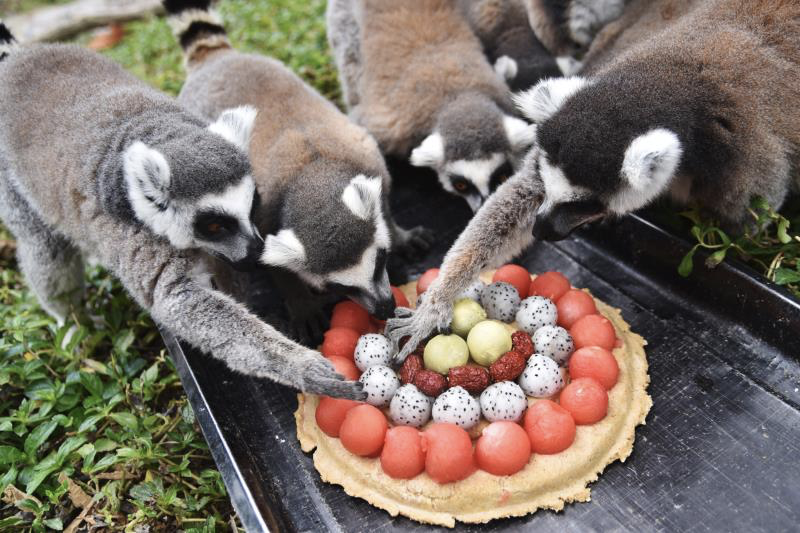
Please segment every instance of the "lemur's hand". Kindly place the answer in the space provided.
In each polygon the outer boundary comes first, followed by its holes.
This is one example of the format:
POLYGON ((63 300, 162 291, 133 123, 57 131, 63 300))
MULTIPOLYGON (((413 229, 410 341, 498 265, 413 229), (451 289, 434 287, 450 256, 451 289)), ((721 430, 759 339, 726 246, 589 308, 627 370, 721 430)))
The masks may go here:
POLYGON ((302 382, 299 388, 304 392, 360 401, 364 401, 366 397, 362 383, 358 381, 348 381, 340 374, 336 372, 332 364, 319 353, 305 361, 302 372, 302 382))
POLYGON ((403 258, 412 260, 421 258, 431 247, 435 240, 435 234, 430 230, 422 226, 417 226, 410 229, 404 229, 397 226, 395 238, 396 242, 393 247, 393 251, 403 258))
POLYGON ((323 333, 328 329, 329 321, 328 315, 324 312, 324 308, 319 298, 302 300, 296 299, 286 299, 286 305, 290 321, 289 327, 290 335, 303 344, 309 346, 317 346, 323 341, 323 333))
POLYGON ((402 364, 408 355, 426 338, 435 331, 446 331, 451 321, 452 305, 438 303, 427 297, 417 310, 402 307, 395 309, 396 318, 391 318, 386 322, 385 335, 392 341, 396 354, 394 358, 396 364, 402 364), (398 349, 401 340, 405 337, 409 338, 402 348, 398 349))

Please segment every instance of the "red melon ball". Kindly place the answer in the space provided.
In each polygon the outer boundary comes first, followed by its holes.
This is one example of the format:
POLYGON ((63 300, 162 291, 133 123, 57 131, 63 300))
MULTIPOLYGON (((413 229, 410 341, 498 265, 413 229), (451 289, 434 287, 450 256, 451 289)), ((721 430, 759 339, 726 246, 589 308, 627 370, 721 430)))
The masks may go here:
POLYGON ((573 339, 576 348, 580 348, 588 346, 598 346, 609 350, 613 349, 617 341, 616 332, 613 325, 610 320, 599 314, 591 314, 578 319, 572 326, 569 332, 573 339))
POLYGON ((525 299, 528 295, 531 282, 530 273, 524 268, 518 265, 508 264, 497 269, 492 278, 492 282, 505 282, 514 286, 517 290, 521 299, 525 299))
POLYGON ((417 296, 425 292, 438 275, 440 270, 439 268, 432 268, 428 270, 418 279, 416 288, 417 296))
POLYGON ((581 425, 588 425, 593 424, 601 420, 606 416, 608 408, 608 396, 605 388, 596 380, 592 378, 585 377, 572 380, 561 392, 559 400, 561 406, 571 414, 576 424, 581 425))
POLYGON ((352 359, 350 359, 338 356, 330 356, 326 358, 333 364, 336 371, 348 380, 354 381, 359 379, 361 374, 352 359))
POLYGON ((356 331, 361 335, 371 331, 372 325, 369 313, 362 307, 358 304, 350 300, 346 300, 338 303, 334 306, 330 324, 331 329, 341 327, 350 328, 356 331))
POLYGON ((610 390, 617 383, 619 372, 619 367, 615 357, 609 350, 598 346, 588 346, 576 350, 571 357, 569 363, 569 374, 572 379, 588 377, 597 380, 606 390, 610 390))
POLYGON ((325 396, 321 398, 315 412, 315 417, 317 424, 326 435, 333 437, 339 436, 341 426, 348 411, 353 408, 361 404, 355 401, 346 399, 334 398, 325 396))
POLYGON ((442 484, 457 481, 464 479, 473 473, 475 469, 472 444, 469 434, 465 430, 454 424, 444 423, 434 423, 427 428, 423 434, 423 448, 426 452, 425 471, 435 482, 442 484))
POLYGON ((347 327, 334 327, 325 332, 323 342, 320 349, 321 353, 327 357, 335 356, 342 357, 352 360, 354 359, 354 351, 360 335, 357 330, 347 327))
POLYGON ((528 463, 531 453, 531 445, 527 433, 519 424, 509 421, 498 421, 490 424, 485 428, 477 442, 475 450, 475 457, 477 464, 482 470, 498 476, 511 475, 521 470, 528 463))
POLYGON ((561 273, 554 271, 549 271, 538 275, 531 281, 528 296, 543 296, 550 299, 555 302, 569 290, 571 285, 568 279, 561 273))
POLYGON ((392 478, 399 479, 411 479, 424 471, 426 455, 422 445, 422 439, 418 429, 408 426, 396 426, 387 431, 383 448, 380 458, 383 471, 392 478))
POLYGON ((567 329, 571 328, 574 323, 581 318, 587 315, 596 314, 597 310, 593 298, 587 292, 576 289, 570 289, 562 296, 557 300, 556 304, 558 315, 558 325, 567 329))
POLYGON ((396 307, 406 307, 406 308, 410 307, 409 301, 403 292, 398 287, 392 286, 391 289, 393 293, 395 301, 396 307))
POLYGON ((532 452, 540 454, 556 454, 570 447, 576 436, 576 426, 571 414, 564 408, 549 400, 539 400, 529 407, 526 412, 523 423, 526 432, 530 441, 532 452))
POLYGON ((344 448, 356 455, 363 456, 376 456, 383 446, 388 425, 385 415, 376 407, 366 404, 361 404, 348 410, 340 428, 339 437, 344 448))

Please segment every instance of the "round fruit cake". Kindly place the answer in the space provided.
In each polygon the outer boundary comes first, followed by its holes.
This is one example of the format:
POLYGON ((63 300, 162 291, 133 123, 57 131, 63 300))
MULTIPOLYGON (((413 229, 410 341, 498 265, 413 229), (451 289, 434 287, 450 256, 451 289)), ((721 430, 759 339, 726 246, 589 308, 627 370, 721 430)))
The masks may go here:
MULTIPOLYGON (((304 452, 314 451, 314 464, 324 481, 341 485, 349 496, 359 497, 393 515, 401 514, 416 521, 452 527, 456 522, 483 523, 498 518, 524 515, 542 508, 561 510, 565 503, 590 500, 589 484, 614 460, 624 461, 631 453, 637 425, 643 424, 652 403, 646 391, 649 381, 643 338, 632 332, 619 311, 592 297, 587 291, 572 288, 564 276, 554 271, 534 276, 518 265, 508 265, 484 274, 455 302, 450 335, 436 335, 415 349, 400 368, 391 368, 390 341, 381 335, 382 325, 351 301, 337 304, 321 350, 348 379, 361 379, 368 396, 365 403, 300 394, 296 417, 298 438, 304 452)), ((439 270, 432 269, 415 282, 393 289, 399 306, 416 303, 439 270)))

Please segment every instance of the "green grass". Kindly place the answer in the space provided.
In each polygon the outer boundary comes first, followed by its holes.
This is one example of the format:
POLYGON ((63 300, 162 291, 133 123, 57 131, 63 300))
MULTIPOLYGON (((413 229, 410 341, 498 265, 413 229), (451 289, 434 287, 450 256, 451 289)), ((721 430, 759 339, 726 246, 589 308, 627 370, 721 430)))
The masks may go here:
MULTIPOLYGON (((80 328, 65 349, 60 344, 69 324, 61 329, 40 309, 13 262, 13 238, 0 228, 0 488, 14 487, 0 505, 0 531, 59 530, 68 526, 85 508, 89 526, 107 524, 108 530, 131 530, 146 525, 153 531, 229 531, 233 512, 223 484, 195 421, 173 366, 148 315, 132 302, 120 285, 100 268, 87 273, 86 313, 72 319, 80 328)), ((331 99, 339 98, 338 82, 327 49, 324 30, 324 1, 261 0, 246 2, 224 1, 218 4, 236 48, 272 55, 282 60, 331 99)), ((179 47, 163 19, 155 17, 127 24, 125 40, 106 54, 139 77, 173 95, 179 91, 184 77, 179 47)), ((3 12, 50 3, 38 0, 18 0, 0 7, 3 12)), ((83 35, 77 42, 88 42, 90 35, 83 35)))

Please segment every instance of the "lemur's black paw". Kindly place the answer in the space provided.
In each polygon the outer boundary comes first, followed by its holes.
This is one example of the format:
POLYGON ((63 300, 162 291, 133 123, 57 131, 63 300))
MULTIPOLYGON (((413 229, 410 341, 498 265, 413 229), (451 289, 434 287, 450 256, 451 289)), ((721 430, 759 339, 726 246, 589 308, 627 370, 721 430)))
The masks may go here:
POLYGON ((366 400, 366 394, 363 390, 363 384, 358 381, 348 381, 340 374, 336 372, 332 364, 320 355, 310 361, 303 370, 303 392, 361 401, 366 400))
POLYGON ((321 306, 316 303, 308 303, 298 305, 293 305, 289 308, 290 324, 290 335, 302 344, 311 347, 315 347, 322 343, 324 332, 328 329, 329 323, 329 318, 321 306))
POLYGON ((435 236, 434 232, 422 226, 418 226, 404 231, 398 238, 399 241, 394 249, 395 253, 408 260, 413 260, 422 258, 430 249, 435 242, 435 236))

